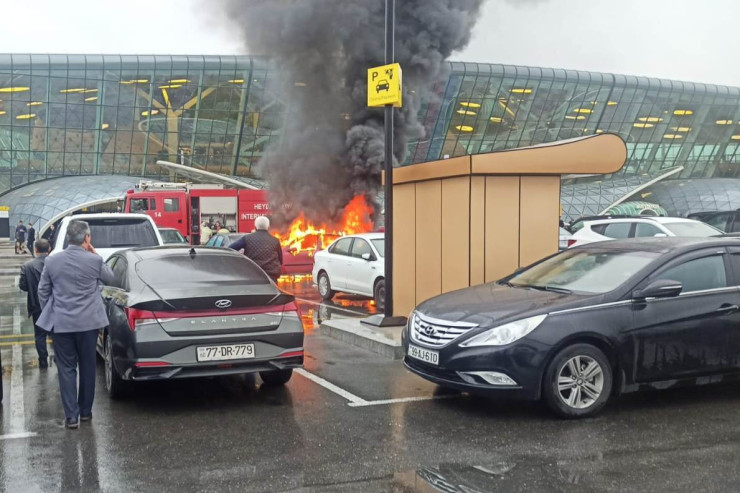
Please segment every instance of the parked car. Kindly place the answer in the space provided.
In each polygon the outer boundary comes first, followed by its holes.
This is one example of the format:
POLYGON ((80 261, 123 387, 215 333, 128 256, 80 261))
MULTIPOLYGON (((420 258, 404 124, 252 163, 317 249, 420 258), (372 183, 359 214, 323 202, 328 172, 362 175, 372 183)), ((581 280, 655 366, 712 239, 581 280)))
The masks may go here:
POLYGON ((571 239, 572 235, 566 228, 560 227, 559 230, 559 250, 564 250, 568 248, 568 241, 571 239))
POLYGON ((734 210, 732 211, 712 211, 693 213, 686 216, 689 218, 701 221, 722 231, 728 233, 735 233, 740 232, 740 210, 734 210))
MULTIPOLYGON (((340 235, 328 234, 313 234, 307 235, 283 247, 283 266, 282 273, 288 275, 311 274, 314 263, 313 258, 316 252, 326 247, 340 235)), ((206 246, 227 247, 232 243, 242 237, 245 233, 231 233, 227 234, 219 234, 215 235, 207 242, 206 246)))
POLYGON ((329 300, 338 292, 357 294, 374 298, 378 307, 383 307, 385 300, 384 259, 384 233, 367 233, 366 234, 350 235, 337 239, 325 250, 320 251, 315 254, 312 274, 319 293, 324 300, 329 300))
POLYGON ((568 241, 570 247, 583 245, 594 242, 616 239, 652 237, 708 237, 722 235, 721 231, 702 222, 690 219, 671 217, 642 217, 602 219, 589 220, 583 221, 581 228, 576 231, 568 241))
POLYGON ((568 418, 591 416, 601 410, 611 396, 644 389, 708 383, 740 378, 740 310, 740 240, 731 238, 640 238, 597 243, 560 252, 497 282, 458 290, 429 299, 414 309, 402 334, 406 368, 429 381, 465 391, 545 401, 554 412, 568 418))
POLYGON ((190 244, 187 240, 177 229, 173 228, 158 228, 159 232, 164 244, 190 244))
POLYGON ((247 233, 221 233, 219 234, 215 234, 210 238, 206 244, 206 246, 221 247, 228 248, 230 244, 236 241, 240 238, 247 233))
POLYGON ((258 372, 266 384, 282 385, 291 378, 293 368, 301 367, 303 362, 303 327, 293 296, 282 292, 256 264, 238 252, 187 245, 126 250, 115 253, 106 261, 116 275, 113 284, 102 288, 110 325, 100 331, 97 348, 105 363, 106 388, 111 397, 118 397, 126 393, 128 384, 135 381, 215 376, 258 372))
POLYGON ((67 248, 68 244, 66 237, 67 228, 70 221, 75 220, 86 221, 90 226, 92 242, 97 252, 105 260, 118 250, 130 248, 159 246, 164 244, 157 228, 151 216, 141 214, 113 213, 98 213, 94 214, 81 214, 69 216, 62 219, 55 235, 55 243, 50 255, 54 255, 67 248))

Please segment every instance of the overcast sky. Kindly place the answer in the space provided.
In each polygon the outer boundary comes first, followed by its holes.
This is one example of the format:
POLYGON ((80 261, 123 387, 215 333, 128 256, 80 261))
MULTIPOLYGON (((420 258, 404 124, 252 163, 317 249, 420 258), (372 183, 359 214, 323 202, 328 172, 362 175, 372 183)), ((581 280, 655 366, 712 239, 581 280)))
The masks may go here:
MULTIPOLYGON (((737 23, 740 18, 740 0, 486 0, 486 6, 468 48, 453 57, 458 60, 568 68, 660 77, 740 86, 740 65, 737 50, 737 23)), ((8 0, 3 2, 3 25, 0 31, 0 52, 29 53, 230 54, 248 52, 236 34, 220 26, 205 12, 204 5, 214 4, 213 0, 29 0, 15 3, 8 0)))

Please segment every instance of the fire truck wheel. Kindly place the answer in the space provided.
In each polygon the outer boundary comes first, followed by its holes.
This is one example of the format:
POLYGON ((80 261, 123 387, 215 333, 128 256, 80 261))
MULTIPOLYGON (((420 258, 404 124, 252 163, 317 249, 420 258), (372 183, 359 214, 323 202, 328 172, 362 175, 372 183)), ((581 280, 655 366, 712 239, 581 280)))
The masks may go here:
POLYGON ((380 279, 380 280, 376 282, 374 289, 374 299, 378 308, 383 310, 385 302, 385 283, 384 279, 380 279))
POLYGON ((328 275, 323 271, 319 274, 317 283, 320 296, 326 301, 330 301, 336 293, 331 289, 331 284, 328 275))

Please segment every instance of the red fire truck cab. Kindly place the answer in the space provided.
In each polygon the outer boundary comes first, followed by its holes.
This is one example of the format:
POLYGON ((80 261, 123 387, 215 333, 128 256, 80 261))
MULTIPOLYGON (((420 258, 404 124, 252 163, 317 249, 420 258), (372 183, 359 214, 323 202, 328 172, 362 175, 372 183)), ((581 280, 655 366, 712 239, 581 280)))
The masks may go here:
POLYGON ((157 183, 141 181, 136 189, 130 190, 126 193, 124 212, 145 213, 152 217, 158 226, 164 228, 175 228, 193 244, 200 245, 201 225, 204 222, 218 223, 233 232, 251 232, 254 228, 254 220, 261 215, 271 215, 267 192, 263 190, 225 189, 220 185, 205 185, 185 183, 157 183))

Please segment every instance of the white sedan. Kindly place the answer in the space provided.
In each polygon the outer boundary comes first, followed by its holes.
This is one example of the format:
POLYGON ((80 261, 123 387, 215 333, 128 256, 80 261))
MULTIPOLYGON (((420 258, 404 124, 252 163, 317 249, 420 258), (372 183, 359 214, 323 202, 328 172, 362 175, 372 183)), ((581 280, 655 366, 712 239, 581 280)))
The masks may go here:
POLYGON ((334 241, 327 249, 317 252, 314 257, 313 278, 320 294, 324 300, 329 300, 338 292, 356 294, 373 297, 379 307, 383 307, 385 298, 384 261, 384 250, 385 246, 383 233, 368 233, 344 236, 334 241))

